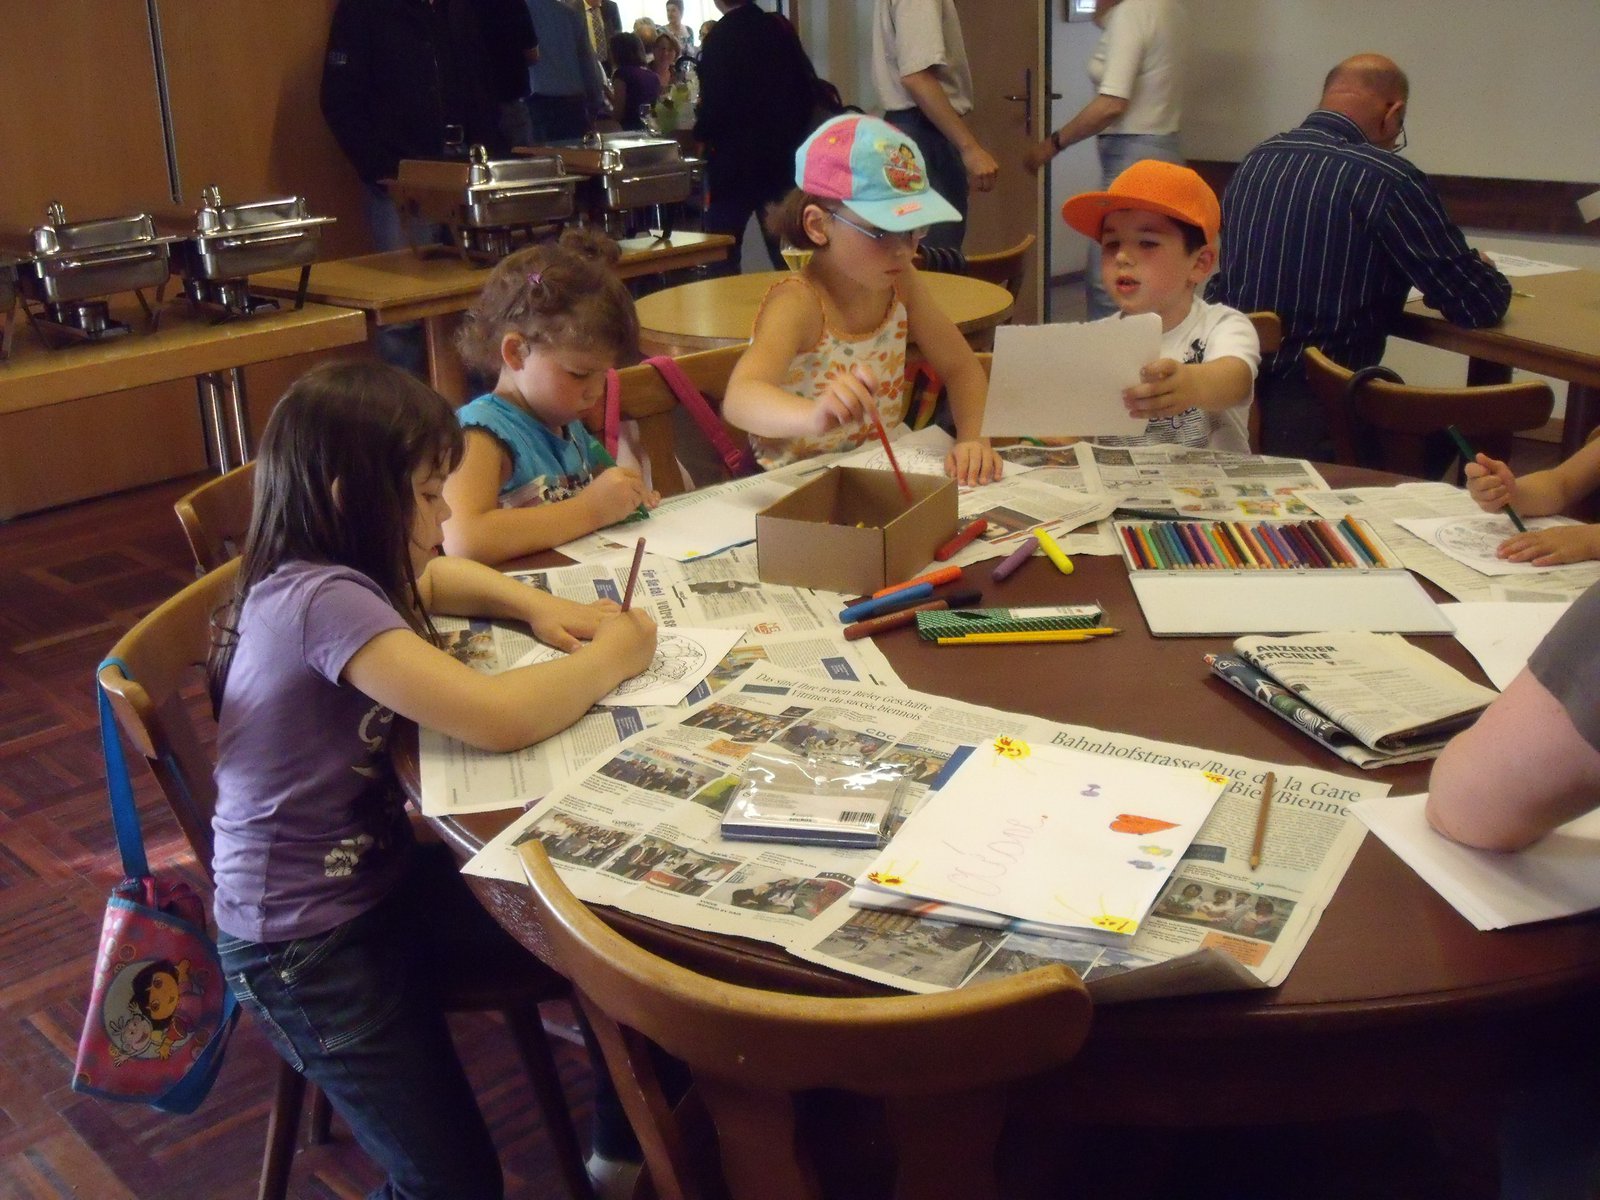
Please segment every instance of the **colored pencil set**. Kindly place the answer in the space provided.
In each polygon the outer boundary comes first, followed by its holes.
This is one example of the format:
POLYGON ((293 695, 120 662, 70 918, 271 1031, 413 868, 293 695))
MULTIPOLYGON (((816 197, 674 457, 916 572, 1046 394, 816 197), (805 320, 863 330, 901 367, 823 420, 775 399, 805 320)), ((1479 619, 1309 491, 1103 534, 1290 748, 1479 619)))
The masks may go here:
POLYGON ((1216 570, 1393 569, 1400 565, 1367 524, 1347 516, 1335 523, 1326 520, 1241 522, 1237 521, 1162 521, 1118 523, 1116 527, 1130 568, 1141 570, 1216 570))

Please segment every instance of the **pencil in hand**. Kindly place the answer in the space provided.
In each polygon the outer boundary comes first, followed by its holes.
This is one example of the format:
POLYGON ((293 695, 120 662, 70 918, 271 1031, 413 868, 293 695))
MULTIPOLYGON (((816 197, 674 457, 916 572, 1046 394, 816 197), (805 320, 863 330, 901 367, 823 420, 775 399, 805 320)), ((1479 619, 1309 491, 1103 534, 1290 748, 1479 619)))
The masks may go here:
POLYGON ((899 464, 880 416, 876 403, 868 401, 867 411, 876 434, 883 446, 903 497, 909 504, 913 499, 913 495, 903 471, 899 464))
MULTIPOLYGON (((1462 459, 1463 465, 1476 461, 1477 453, 1466 440, 1457 426, 1449 425, 1446 430, 1462 459)), ((1513 507, 1508 503, 1503 510, 1518 532, 1527 532, 1527 527, 1513 507)))
POLYGON ((646 539, 642 537, 637 540, 621 608, 621 612, 628 612, 630 607, 645 551, 646 539))

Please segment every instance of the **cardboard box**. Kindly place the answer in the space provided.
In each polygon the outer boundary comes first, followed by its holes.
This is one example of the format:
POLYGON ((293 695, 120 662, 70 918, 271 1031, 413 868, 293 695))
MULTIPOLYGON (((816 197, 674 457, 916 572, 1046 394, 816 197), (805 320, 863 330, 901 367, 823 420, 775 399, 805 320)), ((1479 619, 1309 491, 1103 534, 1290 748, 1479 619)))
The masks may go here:
POLYGON ((926 569, 938 548, 955 534, 958 519, 956 483, 947 478, 913 474, 905 476, 914 500, 908 505, 892 472, 837 466, 757 514, 758 574, 764 582, 811 587, 859 595, 911 578, 926 569))

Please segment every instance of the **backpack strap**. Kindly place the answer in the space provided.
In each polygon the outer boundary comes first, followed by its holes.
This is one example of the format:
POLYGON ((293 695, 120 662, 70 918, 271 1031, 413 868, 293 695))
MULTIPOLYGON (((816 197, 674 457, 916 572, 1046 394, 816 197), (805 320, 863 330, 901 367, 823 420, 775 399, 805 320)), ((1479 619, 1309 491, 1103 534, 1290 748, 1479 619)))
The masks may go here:
POLYGON ((716 451, 732 479, 759 473, 760 468, 749 449, 738 445, 729 436, 718 415, 675 360, 668 356, 654 356, 643 360, 657 371, 679 402, 692 416, 700 430, 716 451))
POLYGON ((96 670, 96 689, 98 697, 100 731, 114 831, 126 878, 139 879, 150 874, 124 752, 107 692, 98 682, 99 671, 108 666, 118 667, 128 679, 132 678, 130 668, 119 658, 107 657, 96 670))
POLYGON ((615 461, 617 453, 620 434, 620 382, 618 374, 614 367, 606 371, 605 382, 602 433, 602 444, 608 455, 615 461))

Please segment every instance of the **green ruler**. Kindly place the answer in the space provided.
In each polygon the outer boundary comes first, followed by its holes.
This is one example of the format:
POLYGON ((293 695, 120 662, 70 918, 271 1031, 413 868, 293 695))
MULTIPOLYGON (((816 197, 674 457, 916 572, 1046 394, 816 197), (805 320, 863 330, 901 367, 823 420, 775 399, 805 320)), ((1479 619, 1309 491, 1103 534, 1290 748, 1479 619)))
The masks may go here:
POLYGON ((946 637, 959 637, 977 633, 1016 633, 1091 628, 1101 624, 1104 609, 1098 604, 1005 608, 1000 607, 918 612, 917 628, 920 638, 931 640, 946 637))

